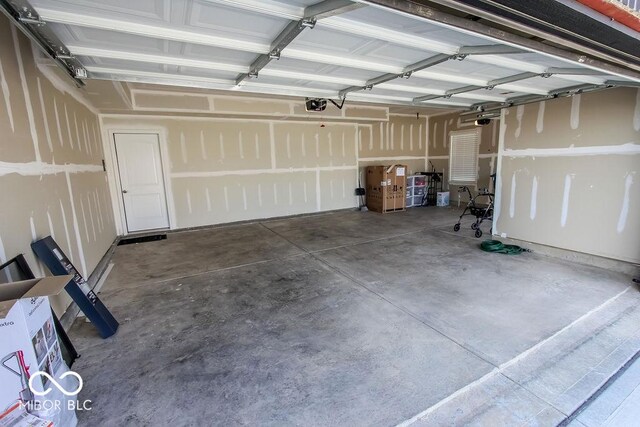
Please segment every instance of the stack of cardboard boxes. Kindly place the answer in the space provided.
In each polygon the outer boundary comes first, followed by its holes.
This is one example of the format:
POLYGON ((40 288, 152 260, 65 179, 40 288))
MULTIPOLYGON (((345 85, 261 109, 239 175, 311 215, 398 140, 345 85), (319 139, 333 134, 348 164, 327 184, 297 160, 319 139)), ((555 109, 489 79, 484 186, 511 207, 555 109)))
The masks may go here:
POLYGON ((366 169, 366 200, 368 209, 377 212, 385 213, 397 211, 404 211, 406 207, 405 189, 406 185, 407 165, 390 165, 388 166, 368 166, 366 169))

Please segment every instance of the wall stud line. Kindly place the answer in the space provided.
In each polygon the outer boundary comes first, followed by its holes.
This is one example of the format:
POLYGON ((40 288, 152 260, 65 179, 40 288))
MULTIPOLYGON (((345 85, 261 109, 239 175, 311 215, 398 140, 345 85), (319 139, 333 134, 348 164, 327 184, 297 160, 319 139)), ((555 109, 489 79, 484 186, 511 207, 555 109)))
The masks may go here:
POLYGON ((546 101, 541 101, 539 104, 537 119, 536 124, 536 132, 539 134, 543 132, 544 128, 544 117, 546 105, 546 101))
POLYGON ((77 251, 79 256, 82 272, 85 277, 88 277, 88 270, 87 270, 83 247, 82 240, 79 227, 78 218, 76 211, 74 198, 74 194, 72 188, 70 177, 70 173, 66 172, 65 174, 67 182, 67 186, 69 194, 69 198, 71 207, 74 230, 76 238, 77 251))
POLYGON ((328 132, 327 137, 328 140, 329 156, 331 160, 333 157, 333 142, 332 133, 330 132, 328 132))
POLYGON ((0 88, 2 91, 5 104, 12 132, 15 132, 14 123, 13 112, 11 107, 10 98, 10 92, 8 84, 6 80, 1 60, 0 62, 0 88))
POLYGON ((207 154, 206 147, 205 143, 204 130, 201 130, 200 133, 200 144, 202 159, 206 161, 208 157, 207 154))
POLYGON ((189 215, 193 213, 191 199, 191 194, 190 189, 186 189, 186 199, 188 211, 189 215))
POLYGON ((57 132, 59 139, 59 143, 62 148, 64 145, 64 141, 62 135, 61 125, 60 123, 59 114, 57 106, 57 102, 55 97, 53 97, 54 113, 56 121, 57 127, 57 132))
MULTIPOLYGON (((74 110, 73 115, 73 120, 75 133, 79 151, 82 151, 83 142, 78 130, 76 113, 74 110)), ((84 140, 85 150, 88 155, 89 151, 85 141, 84 140)))
POLYGON ((86 212, 85 214, 84 204, 82 196, 80 196, 79 199, 82 217, 85 232, 85 236, 88 244, 90 241, 88 227, 88 222, 86 218, 86 212))
POLYGON ((71 133, 71 129, 68 112, 66 104, 63 100, 64 111, 67 129, 67 133, 69 138, 69 142, 72 150, 75 149, 74 141, 73 141, 71 133))
POLYGON ((245 211, 248 210, 248 205, 246 188, 243 184, 242 189, 242 191, 243 207, 245 211))
POLYGON ((24 95, 28 121, 30 132, 34 147, 35 158, 36 162, 41 162, 41 157, 37 132, 36 127, 34 114, 31 102, 30 94, 23 63, 21 51, 17 34, 17 30, 15 25, 10 26, 17 63, 21 81, 22 91, 24 95))
POLYGON ((510 218, 514 218, 515 214, 516 190, 516 175, 515 171, 512 175, 511 183, 510 196, 509 214, 510 218))
POLYGON ((277 183, 274 182, 273 185, 273 193, 274 205, 277 206, 278 204, 278 198, 277 183))
POLYGON ((72 262, 75 262, 75 259, 73 251, 73 246, 72 246, 68 227, 66 215, 63 204, 62 200, 59 200, 60 207, 62 220, 64 228, 67 248, 69 256, 72 262))
POLYGON ((571 97, 571 104, 570 123, 571 129, 576 130, 578 129, 580 120, 580 114, 581 94, 577 94, 571 97))
POLYGON ((210 191, 208 187, 206 187, 205 190, 205 196, 207 211, 211 213, 212 209, 210 191))
POLYGON ((274 124, 273 122, 269 122, 270 144, 271 166, 272 169, 276 169, 276 160, 275 139, 275 135, 274 124))
POLYGON ((259 160, 260 158, 260 148, 259 137, 258 133, 255 133, 254 141, 255 143, 255 152, 256 160, 259 160))
MULTIPOLYGON (((41 85, 41 81, 39 77, 36 78, 37 83, 38 93, 41 109, 45 131, 45 134, 48 146, 51 152, 53 153, 53 147, 48 118, 47 119, 46 111, 42 89, 41 85)), ((13 131, 13 122, 12 113, 10 109, 8 109, 8 113, 10 117, 11 125, 13 131)), ((2 77, 1 74, 1 63, 0 66, 0 77, 2 77)))
POLYGON ((306 147, 305 134, 304 131, 301 135, 301 149, 302 157, 306 157, 306 147))
POLYGON ((91 199, 87 193, 87 203, 91 225, 93 237, 94 242, 97 242, 97 237, 95 224, 92 206, 92 202, 91 199))
POLYGON ((303 197, 305 204, 308 202, 307 185, 306 179, 304 182, 303 180, 303 197))
MULTIPOLYGON (((414 126, 412 123, 409 128, 409 147, 410 151, 413 151, 414 149, 414 126)), ((421 144, 420 147, 421 149, 421 144)))
POLYGON ((537 212, 537 201, 538 185, 538 181, 537 176, 534 176, 532 180, 532 186, 530 206, 530 218, 532 221, 535 220, 537 212))
POLYGON ((100 204, 99 198, 97 192, 97 190, 95 190, 90 193, 93 199, 96 210, 97 215, 96 216, 96 221, 98 225, 98 230, 101 235, 104 230, 104 222, 102 210, 100 204))
POLYGON ((561 222, 560 220, 561 227, 565 227, 567 220, 568 216, 570 196, 571 184, 572 178, 570 174, 565 175, 563 196, 561 216, 561 222))
POLYGON ((49 230, 51 237, 55 240, 56 238, 51 215, 49 208, 47 208, 47 213, 46 211, 48 226, 49 226, 49 230))
POLYGON ((180 143, 181 155, 183 164, 187 165, 188 163, 188 156, 185 137, 184 132, 180 131, 180 143))
POLYGON ((619 234, 623 232, 625 228, 627 221, 629 209, 630 199, 630 190, 633 183, 633 173, 628 173, 625 179, 625 184, 624 195, 621 209, 616 229, 619 234))
POLYGON ((320 177, 321 173, 320 168, 316 169, 316 211, 319 212, 321 211, 321 205, 322 207, 321 200, 321 188, 320 177))
POLYGON ((224 136, 222 132, 219 132, 219 147, 220 159, 223 160, 225 159, 224 138, 224 136))

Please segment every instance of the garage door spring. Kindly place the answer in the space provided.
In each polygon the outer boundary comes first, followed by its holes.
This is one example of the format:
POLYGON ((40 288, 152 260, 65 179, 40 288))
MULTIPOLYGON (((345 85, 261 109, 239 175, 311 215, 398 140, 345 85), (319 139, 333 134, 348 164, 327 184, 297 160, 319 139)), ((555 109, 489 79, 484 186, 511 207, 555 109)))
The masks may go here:
POLYGON ((514 255, 519 254, 523 252, 530 252, 530 250, 521 247, 516 245, 506 245, 499 241, 495 240, 486 240, 481 243, 481 249, 486 252, 499 253, 503 254, 514 255))

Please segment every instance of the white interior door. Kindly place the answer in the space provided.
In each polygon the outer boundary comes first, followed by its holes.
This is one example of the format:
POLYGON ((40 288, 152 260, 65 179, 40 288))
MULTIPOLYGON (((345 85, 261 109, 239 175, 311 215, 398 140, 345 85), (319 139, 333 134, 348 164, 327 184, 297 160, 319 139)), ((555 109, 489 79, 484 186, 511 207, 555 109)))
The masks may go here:
POLYGON ((129 133, 116 133, 114 136, 119 174, 127 227, 128 232, 155 229, 168 228, 169 224, 162 165, 159 144, 158 134, 129 133))

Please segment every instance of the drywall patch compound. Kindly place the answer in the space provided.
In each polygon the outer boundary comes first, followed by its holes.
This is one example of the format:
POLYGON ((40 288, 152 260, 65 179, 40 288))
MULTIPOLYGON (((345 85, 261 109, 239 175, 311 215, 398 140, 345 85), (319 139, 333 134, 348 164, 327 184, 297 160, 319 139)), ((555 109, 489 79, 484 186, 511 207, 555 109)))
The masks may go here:
POLYGON ((515 208, 516 186, 516 175, 517 174, 513 173, 511 183, 510 201, 510 205, 509 212, 510 218, 514 218, 515 214, 515 208))
POLYGON ((544 118, 546 103, 546 101, 543 101, 539 103, 538 115, 537 116, 536 129, 537 133, 542 133, 544 129, 544 118))
POLYGON ((567 220, 569 205, 569 199, 572 177, 568 173, 565 177, 563 197, 561 217, 561 227, 565 227, 567 220))
POLYGON ((518 105, 516 111, 516 118, 518 122, 518 126, 515 131, 515 138, 519 138, 521 134, 522 124, 522 120, 524 115, 525 107, 524 105, 518 105))
POLYGON ((530 207, 530 219, 533 220, 535 219, 537 211, 537 201, 538 185, 538 181, 537 176, 534 176, 532 182, 531 202, 530 207))
POLYGON ((571 128, 575 130, 578 129, 579 125, 580 106, 581 100, 581 94, 576 94, 570 99, 572 99, 570 119, 570 124, 571 128))
POLYGON ((7 81, 6 80, 2 64, 0 60, 0 88, 2 91, 9 120, 12 131, 15 132, 13 114, 10 101, 10 93, 7 81))
POLYGON ((617 232, 621 234, 624 230, 626 225, 629 209, 630 189, 633 182, 633 173, 628 173, 625 179, 625 188, 623 201, 621 210, 617 226, 617 232))

